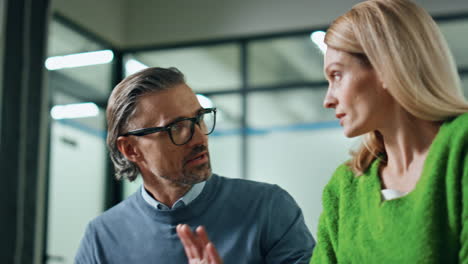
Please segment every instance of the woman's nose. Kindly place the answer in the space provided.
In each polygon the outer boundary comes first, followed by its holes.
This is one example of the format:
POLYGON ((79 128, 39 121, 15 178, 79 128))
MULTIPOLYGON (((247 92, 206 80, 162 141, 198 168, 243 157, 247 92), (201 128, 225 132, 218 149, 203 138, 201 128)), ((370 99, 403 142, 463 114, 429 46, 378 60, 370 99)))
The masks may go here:
POLYGON ((324 100, 323 106, 326 108, 335 108, 338 101, 337 100, 332 93, 331 89, 328 89, 327 93, 324 100))

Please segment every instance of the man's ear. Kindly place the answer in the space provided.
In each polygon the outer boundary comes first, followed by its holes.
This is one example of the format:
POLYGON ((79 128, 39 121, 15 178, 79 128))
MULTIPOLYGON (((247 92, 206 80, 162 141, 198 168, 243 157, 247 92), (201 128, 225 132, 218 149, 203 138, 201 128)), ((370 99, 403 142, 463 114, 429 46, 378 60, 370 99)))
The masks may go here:
POLYGON ((141 155, 138 149, 135 144, 137 142, 131 138, 121 136, 117 138, 117 140, 116 144, 119 151, 130 161, 134 162, 138 161, 141 157, 141 155))

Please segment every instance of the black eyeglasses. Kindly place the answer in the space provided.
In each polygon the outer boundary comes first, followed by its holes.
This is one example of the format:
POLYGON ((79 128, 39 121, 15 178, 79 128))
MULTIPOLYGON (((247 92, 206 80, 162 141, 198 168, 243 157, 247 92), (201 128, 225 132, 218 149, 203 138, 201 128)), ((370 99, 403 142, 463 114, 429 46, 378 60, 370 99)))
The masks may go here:
POLYGON ((190 118, 183 118, 175 121, 163 127, 153 127, 134 130, 121 135, 122 136, 143 136, 154 133, 163 131, 167 131, 173 144, 178 145, 183 145, 189 142, 192 138, 194 133, 195 125, 196 124, 200 127, 201 131, 206 135, 211 134, 214 130, 216 122, 216 108, 208 108, 200 110, 197 116, 190 118))

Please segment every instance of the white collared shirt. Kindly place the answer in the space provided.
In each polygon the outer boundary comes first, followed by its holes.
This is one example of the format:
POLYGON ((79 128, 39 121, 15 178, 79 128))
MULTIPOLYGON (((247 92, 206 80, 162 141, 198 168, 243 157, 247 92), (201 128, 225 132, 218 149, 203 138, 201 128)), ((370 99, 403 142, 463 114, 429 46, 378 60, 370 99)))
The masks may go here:
POLYGON ((158 201, 149 194, 144 187, 144 185, 142 185, 141 189, 141 193, 144 199, 147 203, 153 207, 158 210, 172 210, 187 205, 199 196, 203 189, 207 181, 203 181, 192 186, 192 188, 183 196, 177 200, 171 208, 168 206, 158 201))
POLYGON ((400 198, 408 194, 408 192, 402 192, 398 190, 392 189, 384 189, 380 191, 384 200, 391 200, 400 198))

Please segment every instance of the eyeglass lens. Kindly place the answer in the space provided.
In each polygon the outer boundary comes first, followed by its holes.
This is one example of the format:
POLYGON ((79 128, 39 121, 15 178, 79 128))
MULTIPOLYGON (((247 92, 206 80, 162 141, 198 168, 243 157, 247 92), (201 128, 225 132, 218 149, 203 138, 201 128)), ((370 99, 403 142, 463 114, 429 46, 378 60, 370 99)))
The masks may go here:
MULTIPOLYGON (((182 120, 173 124, 170 131, 173 140, 175 144, 185 144, 192 137, 194 130, 194 122, 191 120, 182 120)), ((199 118, 199 126, 202 132, 206 135, 210 134, 214 130, 215 121, 214 112, 208 112, 200 115, 199 118)))

